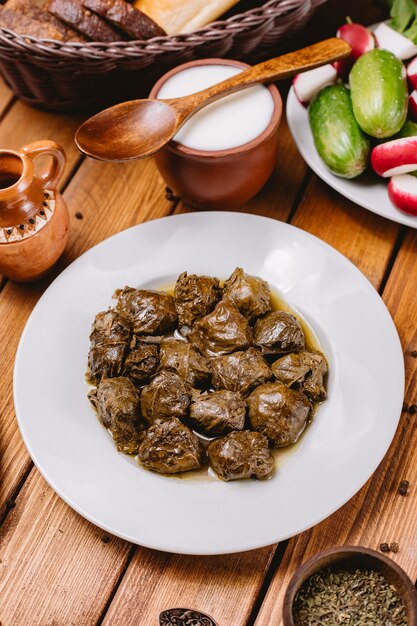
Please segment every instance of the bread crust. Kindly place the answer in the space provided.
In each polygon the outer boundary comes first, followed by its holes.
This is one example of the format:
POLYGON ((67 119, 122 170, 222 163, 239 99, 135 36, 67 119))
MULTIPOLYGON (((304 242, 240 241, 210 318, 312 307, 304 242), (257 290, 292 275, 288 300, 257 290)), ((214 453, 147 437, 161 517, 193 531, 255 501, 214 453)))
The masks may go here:
POLYGON ((49 12, 68 25, 85 36, 89 40, 99 42, 113 42, 125 40, 129 38, 121 31, 117 29, 101 17, 88 9, 84 8, 79 0, 49 0, 46 5, 49 12))
MULTIPOLYGON (((8 0, 5 5, 6 9, 12 11, 20 16, 31 19, 42 24, 50 24, 57 30, 56 37, 65 42, 85 42, 86 38, 62 22, 33 0, 8 0)), ((35 29, 38 25, 34 23, 35 29)), ((23 18, 19 17, 19 21, 23 18)), ((34 34, 32 31, 30 34, 34 34)))
POLYGON ((122 30, 135 39, 148 39, 166 34, 164 30, 148 16, 124 0, 83 0, 83 6, 104 18, 122 30))
POLYGON ((41 22, 28 16, 22 15, 11 10, 0 4, 0 27, 8 29, 18 34, 27 36, 28 35, 43 39, 53 39, 62 41, 63 39, 62 33, 53 25, 47 22, 41 22))

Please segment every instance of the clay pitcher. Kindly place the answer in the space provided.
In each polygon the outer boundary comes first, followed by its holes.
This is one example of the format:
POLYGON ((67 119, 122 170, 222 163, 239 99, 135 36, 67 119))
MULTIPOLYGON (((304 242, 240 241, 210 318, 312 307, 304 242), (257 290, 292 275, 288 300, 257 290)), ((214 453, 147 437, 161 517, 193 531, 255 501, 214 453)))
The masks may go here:
POLYGON ((66 161, 64 150, 55 142, 44 140, 24 146, 20 151, 0 150, 0 274, 13 280, 25 282, 36 280, 46 274, 63 252, 68 239, 69 217, 65 202, 57 189, 66 161), (40 156, 50 156, 52 160, 48 168, 39 175, 34 174, 34 159, 40 156))

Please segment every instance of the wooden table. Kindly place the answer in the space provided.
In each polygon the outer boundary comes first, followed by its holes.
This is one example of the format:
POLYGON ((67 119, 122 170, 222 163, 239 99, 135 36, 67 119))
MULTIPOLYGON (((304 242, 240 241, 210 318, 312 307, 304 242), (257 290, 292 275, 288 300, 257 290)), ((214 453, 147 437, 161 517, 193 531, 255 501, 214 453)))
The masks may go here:
MULTIPOLYGON (((0 569, 0 621, 2 626, 120 626, 157 626, 160 610, 177 606, 191 607, 211 614, 221 626, 281 625, 282 598, 289 580, 298 565, 317 552, 331 545, 358 544, 378 549, 381 543, 398 542, 399 552, 389 554, 416 580, 417 568, 417 231, 390 222, 358 207, 338 195, 311 173, 298 153, 286 125, 282 123, 279 160, 275 172, 264 190, 241 210, 286 221, 319 236, 351 259, 379 291, 394 319, 401 338, 406 366, 405 404, 397 434, 381 466, 350 502, 320 525, 286 542, 248 553, 215 557, 194 557, 154 552, 107 535, 74 512, 54 493, 34 467, 19 434, 13 407, 12 374, 15 354, 21 332, 35 303, 58 271, 101 240, 132 225, 189 209, 166 195, 164 185, 152 161, 112 165, 82 159, 73 142, 73 134, 81 118, 38 112, 13 99, 7 88, 0 83, 0 148, 17 148, 36 139, 49 138, 58 141, 67 151, 68 161, 62 187, 71 215, 70 243, 58 267, 48 279, 34 285, 22 285, 2 280, 0 298, 0 388, 0 504, 1 508, 0 569), (397 489, 402 478, 410 481, 410 495, 402 497, 397 489)), ((329 1, 297 43, 301 44, 333 34, 346 15, 369 24, 384 15, 367 0, 329 1)))

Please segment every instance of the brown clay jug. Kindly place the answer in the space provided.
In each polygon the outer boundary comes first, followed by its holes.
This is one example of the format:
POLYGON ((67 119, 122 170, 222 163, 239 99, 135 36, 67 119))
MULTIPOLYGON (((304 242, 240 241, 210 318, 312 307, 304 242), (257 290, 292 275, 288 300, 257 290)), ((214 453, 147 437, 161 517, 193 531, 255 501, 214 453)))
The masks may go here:
POLYGON ((68 239, 69 217, 67 207, 57 188, 65 166, 66 159, 64 150, 55 142, 44 140, 23 146, 20 151, 0 150, 0 274, 17 281, 26 282, 41 278, 59 258, 65 247, 68 239), (52 158, 50 166, 39 175, 35 175, 34 159, 41 156, 48 156, 52 158))

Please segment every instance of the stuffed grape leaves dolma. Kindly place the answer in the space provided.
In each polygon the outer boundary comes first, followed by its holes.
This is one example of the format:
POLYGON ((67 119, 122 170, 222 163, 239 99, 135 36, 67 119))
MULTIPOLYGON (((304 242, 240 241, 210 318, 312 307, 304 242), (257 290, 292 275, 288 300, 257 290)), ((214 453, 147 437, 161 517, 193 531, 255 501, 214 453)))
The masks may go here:
POLYGON ((212 384, 217 389, 227 389, 231 391, 238 391, 245 395, 255 387, 266 382, 272 378, 272 373, 270 368, 260 353, 254 348, 250 348, 245 351, 237 351, 229 355, 220 356, 211 360, 212 376, 212 384))
POLYGON ((288 354, 274 362, 271 368, 274 375, 279 381, 290 387, 298 388, 311 400, 315 402, 322 400, 326 397, 325 379, 328 369, 326 360, 322 354, 303 351, 301 352, 288 354))
POLYGON ((159 362, 159 351, 157 345, 150 344, 139 341, 134 336, 133 345, 126 358, 124 364, 123 375, 129 378, 136 385, 140 386, 149 382, 151 377, 157 370, 159 362))
POLYGON ((189 420, 192 427, 198 432, 208 437, 212 437, 224 435, 234 430, 242 430, 245 424, 246 404, 240 393, 224 390, 218 391, 206 392, 197 397, 194 397, 190 410, 189 420))
POLYGON ((187 414, 191 399, 190 388, 180 376, 175 372, 163 370, 153 378, 149 384, 142 389, 141 398, 141 406, 142 414, 146 421, 151 424, 158 419, 164 420, 174 417, 181 418, 185 418, 187 414))
POLYGON ((254 327, 254 345, 259 347, 264 354, 282 354, 304 350, 305 346, 305 339, 303 330, 300 323, 295 316, 283 311, 273 311, 257 321, 254 327))
POLYGON ((147 430, 146 435, 139 449, 138 460, 143 467, 152 471, 165 474, 172 474, 197 469, 203 464, 204 456, 204 451, 196 435, 176 418, 165 420, 158 420, 147 430))
POLYGON ((89 394, 90 400, 97 411, 99 419, 105 427, 109 429, 119 451, 129 454, 136 454, 144 435, 144 428, 140 420, 139 395, 133 383, 127 377, 116 377, 101 380, 96 390, 89 394))
POLYGON ((271 294, 268 283, 259 277, 249 275, 245 273, 243 269, 238 267, 234 271, 228 280, 224 283, 223 299, 232 301, 237 307, 242 314, 250 320, 253 320, 271 311, 271 294))
POLYGON ((223 438, 215 440, 209 444, 207 451, 210 464, 213 469, 219 477, 226 481, 252 478, 265 479, 269 478, 272 474, 274 466, 273 458, 268 446, 268 441, 265 436, 257 432, 252 432, 247 431, 235 431, 223 438))
POLYGON ((131 336, 131 329, 129 323, 121 316, 113 310, 101 312, 96 315, 90 336, 90 348, 88 356, 88 366, 87 377, 90 382, 98 383, 102 377, 106 378, 118 376, 122 373, 124 359, 127 352, 131 336))
POLYGON ((282 447, 296 442, 299 436, 304 429, 308 420, 311 408, 310 402, 302 392, 293 390, 281 383, 266 383, 256 388, 247 399, 249 410, 249 418, 252 429, 263 433, 275 447, 282 447))
POLYGON ((189 341, 206 357, 218 356, 230 353, 237 350, 248 348, 252 341, 251 330, 249 326, 248 321, 238 310, 234 304, 230 302, 220 301, 216 306, 213 312, 207 315, 195 323, 192 330, 188 336, 189 341))
POLYGON ((161 343, 160 352, 160 369, 174 370, 187 383, 193 387, 204 387, 208 385, 210 381, 211 373, 208 360, 199 353, 190 343, 172 338, 167 338, 161 343))
POLYGON ((221 297, 221 290, 218 279, 206 276, 193 275, 189 275, 184 271, 179 277, 175 285, 174 294, 175 304, 178 314, 179 326, 186 326, 191 327, 197 321, 211 312, 221 297))
POLYGON ((314 406, 326 397, 328 363, 312 340, 307 348, 301 318, 284 310, 272 310, 272 295, 267 282, 237 267, 222 287, 218 278, 184 272, 177 278, 173 296, 166 292, 126 287, 115 292, 115 307, 96 315, 91 331, 87 378, 95 387, 88 395, 102 423, 111 433, 119 451, 138 455, 138 460, 144 468, 160 473, 169 474, 195 469, 207 462, 206 447, 214 471, 223 480, 267 478, 274 472, 270 448, 286 446, 296 442, 309 420, 314 406))
POLYGON ((167 332, 173 328, 177 321, 177 313, 173 296, 164 292, 148 290, 139 290, 128 287, 123 288, 125 289, 115 291, 114 297, 117 299, 116 309, 118 313, 126 318, 131 323, 134 334, 144 334, 155 335, 167 332))

